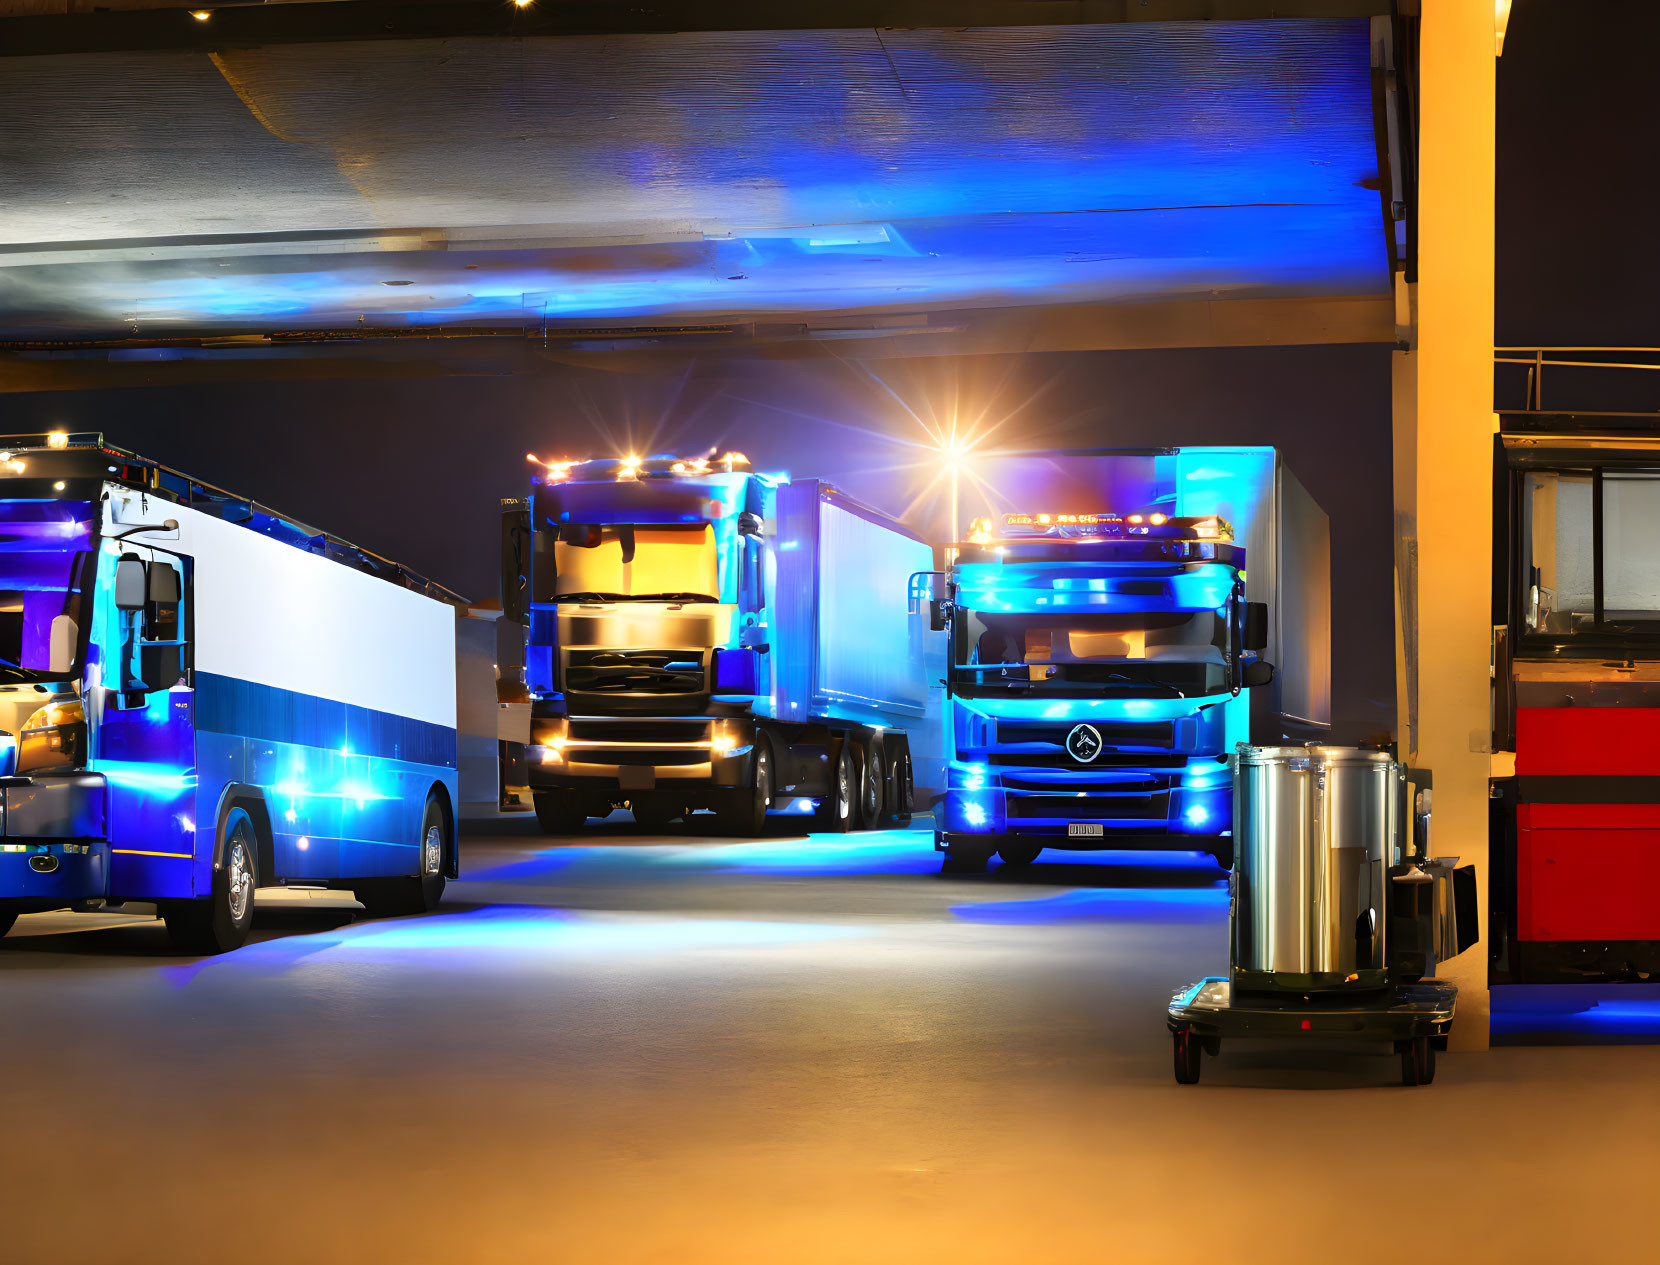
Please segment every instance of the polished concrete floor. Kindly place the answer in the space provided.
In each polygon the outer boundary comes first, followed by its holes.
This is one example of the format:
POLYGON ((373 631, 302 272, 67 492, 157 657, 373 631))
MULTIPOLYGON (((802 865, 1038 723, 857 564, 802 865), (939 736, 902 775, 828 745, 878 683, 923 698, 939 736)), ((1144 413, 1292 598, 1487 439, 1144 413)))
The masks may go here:
POLYGON ((641 837, 624 822, 558 847, 516 822, 472 828, 464 842, 464 874, 434 916, 357 922, 339 897, 263 904, 251 943, 215 960, 172 957, 161 924, 138 917, 29 916, 0 945, 0 1260, 57 1261, 743 1262, 1538 1261, 1654 1260, 1651 1180, 1660 1167, 1660 1046, 1535 1047, 1442 1057, 1433 1087, 1402 1089, 1394 1058, 1230 1046, 1193 1088, 1174 1084, 1163 1010, 1173 988, 1225 964, 1225 891, 1216 871, 1196 858, 1155 865, 1051 853, 1028 871, 941 878, 924 832, 737 843, 705 836, 641 837))

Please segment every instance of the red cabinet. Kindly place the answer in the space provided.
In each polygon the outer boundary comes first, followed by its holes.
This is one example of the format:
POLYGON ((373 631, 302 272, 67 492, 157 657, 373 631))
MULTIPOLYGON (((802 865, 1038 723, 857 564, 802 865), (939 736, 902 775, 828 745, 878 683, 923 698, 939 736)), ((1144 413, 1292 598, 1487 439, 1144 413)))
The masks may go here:
POLYGON ((1517 811, 1517 935, 1527 941, 1660 940, 1660 804, 1521 804, 1517 811))

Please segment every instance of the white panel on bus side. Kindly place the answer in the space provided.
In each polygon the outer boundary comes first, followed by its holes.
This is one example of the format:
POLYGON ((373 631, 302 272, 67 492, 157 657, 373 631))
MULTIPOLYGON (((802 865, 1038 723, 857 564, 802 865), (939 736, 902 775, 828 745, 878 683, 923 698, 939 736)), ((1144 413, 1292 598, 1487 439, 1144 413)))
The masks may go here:
POLYGON ((197 670, 368 708, 452 728, 456 725, 455 607, 216 517, 153 497, 142 507, 139 494, 117 485, 105 485, 112 501, 106 512, 105 537, 136 523, 178 520, 178 539, 144 533, 134 539, 195 558, 195 662, 197 670))

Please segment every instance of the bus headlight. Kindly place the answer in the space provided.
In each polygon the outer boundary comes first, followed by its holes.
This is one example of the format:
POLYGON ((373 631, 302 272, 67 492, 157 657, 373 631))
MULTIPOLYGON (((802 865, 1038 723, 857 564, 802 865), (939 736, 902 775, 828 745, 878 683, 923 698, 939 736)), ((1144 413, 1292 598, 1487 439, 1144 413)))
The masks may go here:
POLYGON ((15 769, 19 775, 41 771, 78 768, 85 764, 87 744, 84 707, 79 699, 48 703, 34 712, 25 723, 19 737, 15 769))

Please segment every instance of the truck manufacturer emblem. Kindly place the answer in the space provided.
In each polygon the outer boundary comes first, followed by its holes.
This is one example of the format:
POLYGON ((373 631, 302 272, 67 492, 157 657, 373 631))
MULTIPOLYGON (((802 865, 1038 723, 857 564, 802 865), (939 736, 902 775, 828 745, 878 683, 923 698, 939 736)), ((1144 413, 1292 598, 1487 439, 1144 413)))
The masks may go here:
POLYGON ((1103 747, 1101 736, 1094 726, 1086 723, 1075 726, 1068 734, 1065 744, 1066 751, 1076 760, 1082 763, 1089 763, 1099 755, 1103 747))

